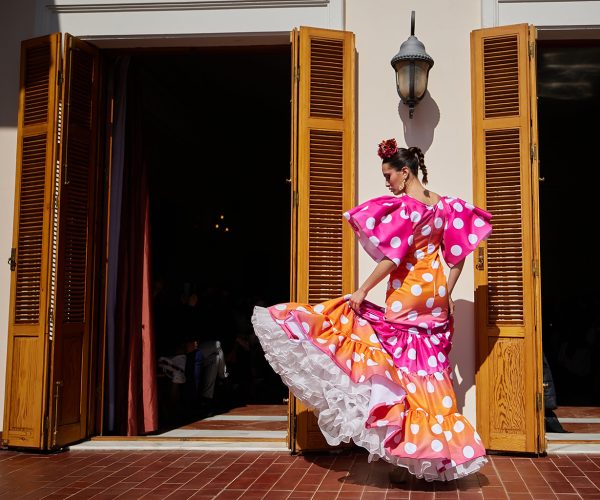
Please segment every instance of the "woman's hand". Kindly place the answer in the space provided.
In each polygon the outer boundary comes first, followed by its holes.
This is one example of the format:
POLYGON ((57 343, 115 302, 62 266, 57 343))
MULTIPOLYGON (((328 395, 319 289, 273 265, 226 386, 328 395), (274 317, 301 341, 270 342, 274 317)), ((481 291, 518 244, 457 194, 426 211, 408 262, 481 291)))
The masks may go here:
POLYGON ((358 312, 362 303, 366 297, 367 293, 361 289, 357 289, 350 297, 349 302, 350 307, 354 310, 355 313, 359 313, 358 312))
POLYGON ((455 304, 452 298, 450 296, 449 299, 449 312, 452 317, 454 315, 455 305, 455 304))

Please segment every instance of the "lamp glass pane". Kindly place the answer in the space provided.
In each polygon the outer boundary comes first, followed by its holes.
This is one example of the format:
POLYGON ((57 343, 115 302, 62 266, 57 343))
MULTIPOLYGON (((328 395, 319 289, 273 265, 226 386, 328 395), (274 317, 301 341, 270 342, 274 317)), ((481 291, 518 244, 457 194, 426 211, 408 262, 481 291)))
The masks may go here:
POLYGON ((410 89, 410 65, 409 61, 403 61, 396 64, 396 73, 397 87, 398 93, 402 100, 405 101, 409 99, 410 89))
POLYGON ((419 100, 423 97, 427 89, 427 85, 429 66, 428 62, 422 61, 415 61, 415 77, 414 94, 416 99, 419 100))

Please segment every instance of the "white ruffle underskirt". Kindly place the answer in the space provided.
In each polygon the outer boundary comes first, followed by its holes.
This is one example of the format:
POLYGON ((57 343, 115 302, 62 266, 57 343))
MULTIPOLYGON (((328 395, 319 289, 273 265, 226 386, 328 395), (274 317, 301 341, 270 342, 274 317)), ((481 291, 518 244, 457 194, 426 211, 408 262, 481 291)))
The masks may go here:
POLYGON ((389 426, 366 429, 365 424, 369 416, 370 409, 376 406, 382 398, 394 398, 398 401, 403 400, 403 390, 381 377, 373 377, 361 383, 354 383, 334 361, 317 348, 306 338, 291 340, 264 307, 255 307, 252 322, 268 361, 296 397, 315 412, 318 418, 318 424, 328 444, 333 446, 351 441, 369 451, 369 461, 381 458, 397 466, 405 467, 415 476, 429 481, 438 480, 452 480, 477 472, 488 460, 484 457, 478 457, 453 467, 443 465, 439 459, 421 459, 395 456, 388 453, 384 446, 386 437, 399 428, 389 426))

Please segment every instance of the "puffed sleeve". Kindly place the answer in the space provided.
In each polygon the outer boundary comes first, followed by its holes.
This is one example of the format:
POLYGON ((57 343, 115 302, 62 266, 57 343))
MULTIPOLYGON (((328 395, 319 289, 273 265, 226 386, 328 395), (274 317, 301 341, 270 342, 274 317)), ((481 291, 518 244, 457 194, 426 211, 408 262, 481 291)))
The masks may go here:
POLYGON ((376 262, 380 262, 385 256, 398 266, 407 254, 409 247, 409 238, 413 232, 413 225, 404 202, 397 198, 390 196, 382 196, 365 202, 343 214, 358 237, 360 243, 365 250, 376 262))
POLYGON ((456 265, 477 248, 480 242, 486 239, 492 231, 492 227, 490 223, 492 216, 489 212, 477 207, 458 198, 446 197, 447 222, 444 231, 442 245, 442 254, 445 261, 450 268, 456 265))

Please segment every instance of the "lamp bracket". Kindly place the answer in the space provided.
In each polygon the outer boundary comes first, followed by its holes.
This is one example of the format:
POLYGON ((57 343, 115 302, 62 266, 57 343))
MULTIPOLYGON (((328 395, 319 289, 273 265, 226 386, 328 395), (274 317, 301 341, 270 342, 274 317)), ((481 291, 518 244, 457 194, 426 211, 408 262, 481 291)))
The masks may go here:
POLYGON ((415 28, 415 10, 411 11, 411 36, 414 36, 415 28))

